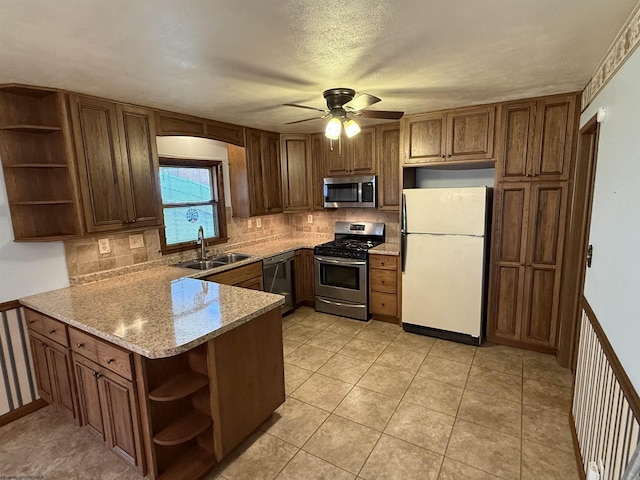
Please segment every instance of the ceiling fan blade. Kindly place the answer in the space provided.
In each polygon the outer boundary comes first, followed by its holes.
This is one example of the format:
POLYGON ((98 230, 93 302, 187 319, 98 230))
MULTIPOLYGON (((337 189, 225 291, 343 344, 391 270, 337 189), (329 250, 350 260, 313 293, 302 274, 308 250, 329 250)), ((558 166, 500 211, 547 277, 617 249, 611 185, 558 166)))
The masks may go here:
POLYGON ((317 111, 325 113, 328 111, 324 109, 321 109, 298 104, 288 103, 287 104, 283 104, 283 106, 288 106, 306 109, 317 111))
POLYGON ((324 116, 319 116, 321 117, 314 117, 296 121, 290 122, 286 122, 285 125, 294 124, 305 122, 309 121, 314 120, 325 118, 324 116))
POLYGON ((404 112, 398 111, 384 111, 370 110, 366 110, 358 113, 363 118, 386 119, 395 119, 393 120, 400 119, 404 114, 404 112))
POLYGON ((359 111, 364 109, 371 105, 372 105, 381 101, 381 99, 372 95, 366 93, 362 93, 343 105, 346 110, 355 111, 359 111))

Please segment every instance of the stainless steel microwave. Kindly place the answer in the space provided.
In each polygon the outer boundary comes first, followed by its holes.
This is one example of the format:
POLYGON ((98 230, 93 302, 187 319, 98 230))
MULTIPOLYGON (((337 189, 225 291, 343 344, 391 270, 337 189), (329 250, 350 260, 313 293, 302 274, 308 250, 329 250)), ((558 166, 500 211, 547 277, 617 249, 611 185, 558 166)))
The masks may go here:
POLYGON ((375 208, 377 205, 377 176, 357 176, 335 177, 324 178, 324 208, 375 208))

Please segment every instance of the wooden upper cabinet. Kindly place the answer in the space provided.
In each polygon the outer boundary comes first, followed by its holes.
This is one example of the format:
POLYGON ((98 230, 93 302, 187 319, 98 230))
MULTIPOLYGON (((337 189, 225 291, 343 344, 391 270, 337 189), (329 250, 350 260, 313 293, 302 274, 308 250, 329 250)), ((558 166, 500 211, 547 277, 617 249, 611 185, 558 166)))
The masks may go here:
POLYGON ((279 134, 252 129, 246 129, 245 148, 230 144, 227 146, 229 165, 229 172, 233 215, 239 217, 255 216, 282 212, 282 195, 279 152, 279 134))
POLYGON ((102 100, 70 95, 72 118, 86 225, 87 232, 101 232, 161 225, 158 179, 158 164, 152 111, 141 108, 120 105, 102 100))
POLYGON ((536 133, 531 172, 532 176, 547 180, 568 180, 570 171, 576 124, 577 95, 568 95, 567 96, 553 97, 537 100, 536 133))
POLYGON ((286 134, 281 136, 281 164, 283 199, 283 207, 285 212, 306 211, 312 209, 313 200, 312 187, 312 177, 313 175, 311 157, 310 135, 304 135, 286 134))
POLYGON ((262 153, 263 173, 265 177, 265 200, 267 213, 271 213, 282 212, 282 190, 280 166, 280 136, 276 133, 265 132, 262 137, 262 153))
POLYGON ((401 121, 401 127, 403 134, 403 146, 404 164, 420 164, 444 161, 445 156, 446 128, 446 113, 431 113, 405 117, 401 121))
POLYGON ((324 209, 324 187, 323 180, 325 176, 325 158, 326 144, 328 140, 323 133, 320 133, 311 135, 311 157, 313 177, 313 183, 312 187, 313 193, 313 209, 324 209))
POLYGON ((245 136, 244 127, 232 124, 170 112, 162 111, 155 111, 155 119, 157 126, 157 135, 164 136, 172 135, 185 136, 194 136, 212 139, 239 146, 245 146, 245 136))
POLYGON ((325 136, 325 156, 327 164, 326 169, 328 176, 359 175, 371 175, 376 173, 375 152, 376 147, 375 138, 375 127, 362 128, 360 133, 350 139, 345 137, 341 138, 341 145, 335 140, 332 146, 330 141, 325 136))
POLYGON ((403 118, 401 123, 403 150, 403 164, 408 165, 413 165, 448 162, 453 161, 490 161, 494 159, 495 106, 474 107, 449 111, 417 115, 403 118))
POLYGON ((500 107, 500 121, 498 137, 498 161, 496 167, 497 180, 519 180, 528 178, 532 154, 536 106, 535 100, 528 102, 505 104, 500 107))
POLYGON ((484 106, 457 110, 447 113, 447 132, 446 161, 490 160, 494 158, 494 152, 495 106, 484 106))
POLYGON ((376 148, 378 183, 378 207, 382 210, 398 210, 400 205, 400 182, 399 178, 400 164, 400 128, 398 123, 388 125, 378 126, 376 130, 377 150, 376 148))
POLYGON ((577 95, 563 95, 522 102, 507 103, 500 106, 500 122, 498 134, 498 149, 496 175, 498 181, 524 181, 533 179, 565 181, 569 178, 575 138, 577 95))

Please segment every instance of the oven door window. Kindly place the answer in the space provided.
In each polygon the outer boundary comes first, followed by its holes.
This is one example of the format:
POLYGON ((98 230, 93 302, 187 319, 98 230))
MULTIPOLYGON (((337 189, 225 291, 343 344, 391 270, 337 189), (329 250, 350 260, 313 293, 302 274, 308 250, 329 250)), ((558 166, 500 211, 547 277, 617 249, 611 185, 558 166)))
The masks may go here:
POLYGON ((345 183, 343 184, 327 184, 327 192, 326 201, 331 202, 351 202, 355 203, 358 202, 358 183, 345 183))
POLYGON ((343 288, 356 291, 360 289, 360 271, 358 267, 336 265, 332 264, 320 264, 320 281, 322 285, 343 288))

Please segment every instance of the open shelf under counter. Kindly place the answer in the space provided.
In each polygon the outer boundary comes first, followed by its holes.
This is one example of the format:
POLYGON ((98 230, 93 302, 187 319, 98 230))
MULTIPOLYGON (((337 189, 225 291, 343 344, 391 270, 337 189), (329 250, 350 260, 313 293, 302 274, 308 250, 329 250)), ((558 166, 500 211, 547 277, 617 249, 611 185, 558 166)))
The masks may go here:
POLYGON ((167 446, 179 445, 195 438, 209 428, 212 423, 211 417, 194 409, 185 413, 185 414, 156 434, 153 438, 155 444, 167 446))
POLYGON ((213 468, 216 462, 212 454, 200 446, 196 446, 186 452, 181 456, 166 470, 159 476, 159 480, 191 480, 195 478, 201 478, 213 468))
POLYGON ((179 374, 170 379, 165 383, 159 386, 149 393, 149 399, 154 401, 163 402, 177 400, 189 396, 209 384, 209 380, 206 376, 192 370, 179 374))

